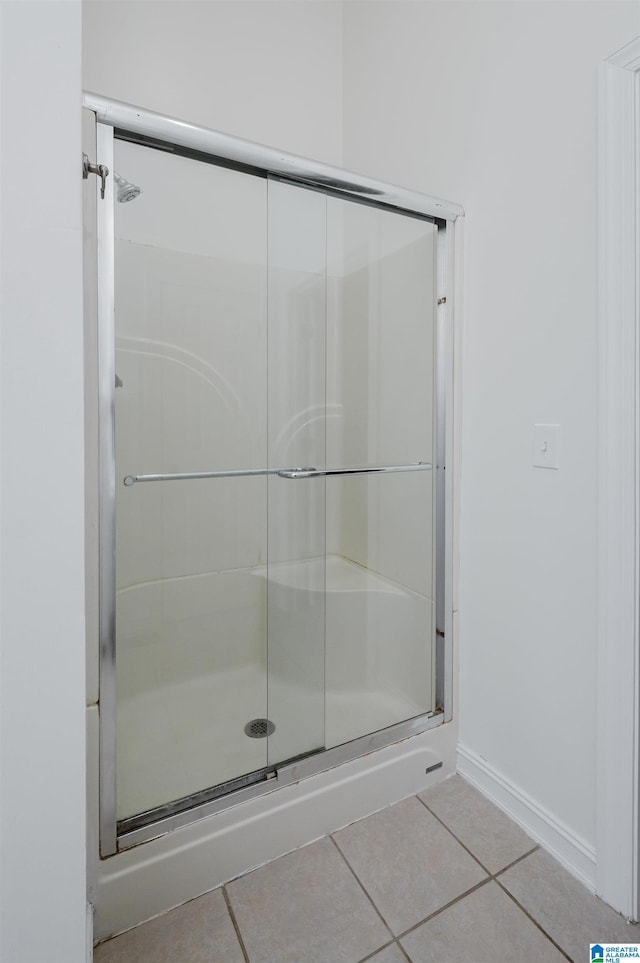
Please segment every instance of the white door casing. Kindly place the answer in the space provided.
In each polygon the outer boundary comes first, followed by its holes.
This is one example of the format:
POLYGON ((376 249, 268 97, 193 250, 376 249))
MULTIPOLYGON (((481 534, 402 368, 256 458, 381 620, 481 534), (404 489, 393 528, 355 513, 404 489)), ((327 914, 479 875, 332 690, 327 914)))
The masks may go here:
POLYGON ((640 698, 639 593, 640 497, 639 381, 638 366, 640 281, 638 264, 640 157, 640 37, 601 64, 600 81, 599 235, 600 241, 599 342, 599 441, 597 462, 599 483, 597 756, 596 761, 596 889, 599 896, 629 919, 639 920, 640 817, 639 813, 640 749, 640 698))

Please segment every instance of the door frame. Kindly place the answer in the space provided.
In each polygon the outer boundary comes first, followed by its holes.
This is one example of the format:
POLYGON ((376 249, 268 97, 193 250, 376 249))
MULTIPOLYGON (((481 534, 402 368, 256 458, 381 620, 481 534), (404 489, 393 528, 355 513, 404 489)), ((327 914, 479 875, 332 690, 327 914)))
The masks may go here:
POLYGON ((596 893, 628 919, 640 919, 640 658, 639 629, 640 523, 640 377, 638 372, 640 333, 640 275, 638 263, 640 231, 640 36, 601 64, 599 82, 599 319, 598 572, 597 738, 596 759, 596 893))

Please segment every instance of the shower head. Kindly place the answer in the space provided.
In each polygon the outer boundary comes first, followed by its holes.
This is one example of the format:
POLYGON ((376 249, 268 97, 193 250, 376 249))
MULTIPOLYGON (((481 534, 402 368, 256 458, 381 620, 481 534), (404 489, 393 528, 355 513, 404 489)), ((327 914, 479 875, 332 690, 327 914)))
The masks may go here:
POLYGON ((129 182, 114 171, 114 176, 116 187, 116 198, 118 202, 125 203, 134 200, 141 192, 141 188, 129 182))

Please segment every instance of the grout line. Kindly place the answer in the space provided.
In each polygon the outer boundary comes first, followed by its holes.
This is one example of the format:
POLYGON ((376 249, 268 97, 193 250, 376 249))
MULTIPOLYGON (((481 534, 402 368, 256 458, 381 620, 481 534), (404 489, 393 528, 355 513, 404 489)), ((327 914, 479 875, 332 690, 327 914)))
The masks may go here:
POLYGON ((226 885, 222 885, 222 890, 223 896, 240 945, 240 947, 244 957, 245 963, 250 963, 249 957, 245 946, 235 914, 232 907, 229 895, 227 891, 226 885))
MULTIPOLYGON (((418 796, 419 800, 425 807, 466 851, 489 875, 489 880, 495 882, 529 919, 536 927, 570 963, 574 963, 571 958, 543 927, 508 890, 503 884, 498 877, 539 850, 541 846, 535 845, 528 851, 495 873, 491 873, 435 812, 418 796)), ((442 909, 448 909, 457 899, 442 909)))
POLYGON ((569 963, 574 963, 573 958, 568 955, 564 950, 549 934, 535 918, 497 878, 494 878, 494 881, 501 889, 536 927, 553 945, 569 963))
POLYGON ((410 957, 406 953, 403 947, 395 939, 375 950, 370 954, 360 960, 359 963, 368 963, 368 961, 374 960, 377 955, 383 951, 393 946, 397 946, 399 950, 405 958, 407 960, 411 963, 410 957))
MULTIPOLYGON (((570 963, 574 962, 562 948, 546 931, 542 926, 519 902, 500 881, 498 877, 539 850, 540 846, 536 845, 495 873, 491 873, 487 868, 444 822, 417 794, 416 798, 481 868, 487 874, 486 878, 436 910, 396 936, 391 929, 369 893, 331 833, 328 836, 361 889, 393 939, 377 948, 370 954, 360 960, 359 963, 373 960, 378 953, 392 946, 396 945, 404 957, 411 963, 411 959, 399 941, 426 923, 440 915, 490 882, 495 882, 500 888, 561 954, 570 963)), ((221 889, 246 963, 250 963, 249 958, 225 884, 221 889)))
POLYGON ((351 873, 373 907, 376 913, 379 917, 390 934, 393 940, 395 940, 395 935, 386 921, 372 898, 340 848, 338 844, 331 834, 329 837, 351 873))
POLYGON ((539 844, 534 844, 531 849, 515 859, 511 862, 494 873, 490 871, 470 849, 466 846, 443 820, 418 796, 417 798, 425 807, 463 848, 481 867, 488 874, 490 878, 496 880, 497 877, 513 867, 540 849, 539 844))
POLYGON ((412 963, 411 959, 407 952, 398 940, 396 943, 399 949, 405 957, 409 963, 412 963))
POLYGON ((406 951, 396 939, 379 948, 358 962, 361 963, 368 963, 368 961, 375 960, 376 956, 383 951, 391 947, 396 946, 404 958, 410 963, 412 962, 406 951))
POLYGON ((372 959, 380 952, 389 948, 394 945, 395 941, 393 940, 386 943, 374 950, 374 951, 358 961, 358 963, 366 963, 372 959))
MULTIPOLYGON (((407 956, 406 952, 399 942, 404 937, 435 917, 447 910, 489 882, 493 881, 497 882, 494 874, 490 872, 465 844, 461 842, 453 832, 426 804, 420 797, 416 796, 425 808, 443 827, 481 868, 487 874, 486 878, 422 919, 400 934, 394 940, 398 945, 403 954, 407 956)), ((345 855, 340 848, 333 836, 329 836, 362 889, 387 928, 392 932, 370 895, 351 866, 345 855)), ((530 850, 500 870, 501 873, 510 868, 540 848, 536 845, 530 850)), ((548 936, 539 924, 535 925, 548 936)), ((549 940, 555 945, 554 940, 549 940)), ((375 952, 379 952, 380 948, 375 952)))
MULTIPOLYGON (((421 798, 417 797, 427 810, 474 860, 487 875, 485 879, 442 906, 397 936, 394 940, 398 945, 403 954, 409 959, 404 949, 400 944, 400 940, 423 924, 444 912, 491 881, 495 881, 495 877, 468 848, 458 838, 440 818, 428 808, 421 798)), ((387 928, 392 932, 370 895, 351 866, 335 839, 331 835, 330 837, 350 870, 387 928)), ((534 848, 515 860, 500 871, 500 873, 524 859, 540 847, 536 846, 534 848)), ((381 947, 376 952, 380 951, 381 947)))
POLYGON ((481 888, 493 881, 491 877, 486 878, 425 917, 398 935, 397 939, 401 940, 427 922, 438 916, 481 888))
POLYGON ((456 835, 450 828, 436 813, 432 811, 420 796, 415 796, 418 800, 425 808, 445 829, 456 841, 474 860, 491 879, 493 875, 490 871, 480 860, 456 835))
POLYGON ((501 875, 528 857, 536 852, 540 849, 540 845, 534 845, 530 850, 511 862, 501 869, 494 874, 492 874, 494 879, 497 881, 497 877, 501 875))

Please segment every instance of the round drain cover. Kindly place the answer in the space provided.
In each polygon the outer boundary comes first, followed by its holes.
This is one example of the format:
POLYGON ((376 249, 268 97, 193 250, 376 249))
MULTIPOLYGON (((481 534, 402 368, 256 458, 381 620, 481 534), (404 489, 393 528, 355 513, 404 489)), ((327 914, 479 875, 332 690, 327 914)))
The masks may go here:
POLYGON ((275 724, 266 718, 257 718, 252 720, 251 720, 245 725, 244 730, 245 734, 252 738, 261 738, 269 736, 275 731, 275 724))

